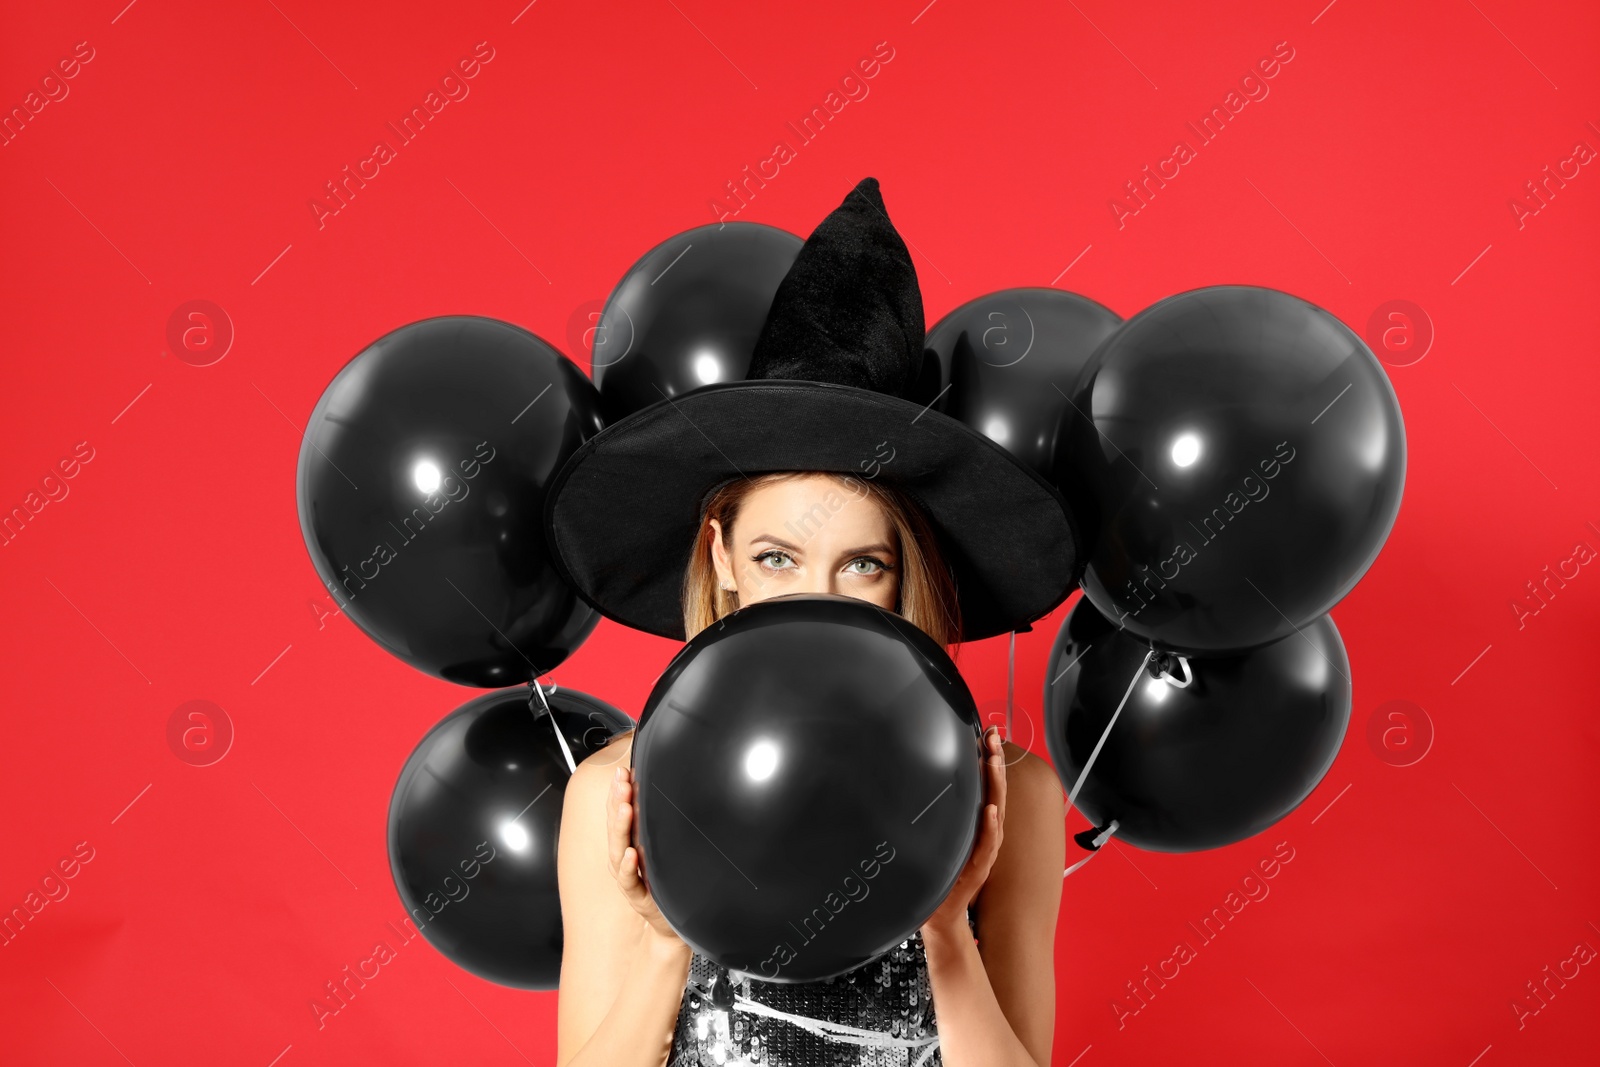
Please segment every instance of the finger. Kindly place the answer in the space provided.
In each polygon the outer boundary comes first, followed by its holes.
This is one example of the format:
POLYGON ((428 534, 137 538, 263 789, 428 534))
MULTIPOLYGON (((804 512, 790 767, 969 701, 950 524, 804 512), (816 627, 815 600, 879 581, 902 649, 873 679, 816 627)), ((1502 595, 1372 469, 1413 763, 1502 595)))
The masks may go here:
POLYGON ((1004 757, 1003 746, 997 727, 992 735, 991 752, 986 768, 989 780, 991 801, 997 805, 1000 821, 1003 826, 1006 807, 1006 786, 1007 770, 1004 757))
POLYGON ((631 797, 631 791, 620 773, 615 775, 607 798, 608 818, 607 823, 608 857, 613 875, 622 863, 624 850, 631 844, 631 805, 627 804, 631 797))

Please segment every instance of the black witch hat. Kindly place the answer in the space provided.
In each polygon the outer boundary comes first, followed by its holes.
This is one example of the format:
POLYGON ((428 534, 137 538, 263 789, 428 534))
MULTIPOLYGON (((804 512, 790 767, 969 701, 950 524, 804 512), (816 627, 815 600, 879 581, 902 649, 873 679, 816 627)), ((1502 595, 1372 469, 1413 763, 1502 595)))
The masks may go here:
POLYGON ((775 294, 745 380, 711 385, 656 403, 613 424, 580 448, 550 485, 545 513, 547 536, 566 578, 587 602, 616 622, 660 636, 685 639, 680 593, 709 492, 730 479, 778 471, 814 471, 874 477, 892 485, 919 504, 939 538, 941 551, 955 578, 965 641, 1025 628, 1063 602, 1078 577, 1079 535, 1059 491, 988 438, 908 397, 923 367, 924 316, 916 274, 906 246, 887 216, 876 179, 866 178, 811 233, 775 294))

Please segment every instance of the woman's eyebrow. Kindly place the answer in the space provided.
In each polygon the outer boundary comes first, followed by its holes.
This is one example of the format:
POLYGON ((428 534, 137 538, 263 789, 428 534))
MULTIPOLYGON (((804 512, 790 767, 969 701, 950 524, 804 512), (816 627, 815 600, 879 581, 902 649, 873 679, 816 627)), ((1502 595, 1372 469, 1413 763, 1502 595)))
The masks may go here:
POLYGON ((781 548, 794 552, 801 551, 799 547, 781 539, 768 534, 763 533, 752 537, 749 542, 751 544, 762 542, 773 544, 781 548))
POLYGON ((841 557, 849 556, 851 557, 871 553, 876 553, 884 555, 893 555, 893 548, 888 544, 880 542, 859 547, 848 549, 840 553, 841 557))

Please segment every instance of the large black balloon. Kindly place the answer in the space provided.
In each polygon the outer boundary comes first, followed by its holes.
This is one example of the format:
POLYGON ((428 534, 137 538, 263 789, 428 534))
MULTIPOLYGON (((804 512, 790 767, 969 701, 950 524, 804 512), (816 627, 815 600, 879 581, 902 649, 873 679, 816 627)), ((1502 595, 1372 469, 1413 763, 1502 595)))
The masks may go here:
MULTIPOLYGON (((558 986, 563 936, 556 863, 562 805, 570 771, 543 706, 531 711, 527 687, 477 696, 450 714, 425 735, 402 769, 392 797, 388 823, 388 850, 394 882, 412 921, 441 953, 468 972, 510 987, 550 990, 558 986)), ((558 687, 546 697, 574 761, 578 763, 634 724, 623 712, 587 694, 558 687)))
POLYGON ((561 664, 593 630, 600 616, 565 585, 550 559, 541 521, 546 486, 569 456, 602 428, 597 393, 582 371, 541 339, 515 326, 487 318, 460 316, 425 320, 388 333, 350 361, 329 384, 310 417, 298 460, 297 489, 301 529, 316 570, 350 618, 386 650, 421 670, 460 684, 490 689, 529 680, 561 664))
POLYGON ((631 267, 613 289, 594 333, 591 367, 608 422, 653 404, 708 384, 743 380, 773 297, 803 243, 800 237, 764 224, 735 222, 705 225, 674 236, 649 251, 631 267))
POLYGON ((911 936, 945 899, 975 845, 984 799, 981 728, 971 693, 941 646, 906 620, 855 598, 797 594, 753 603, 696 635, 670 664, 648 698, 632 748, 637 807, 637 840, 647 882, 664 917, 692 948, 730 970, 772 982, 804 982, 843 974, 911 936))
POLYGON ((1199 652, 1240 649, 1284 637, 1327 611, 1350 591, 1376 557, 1397 515, 1405 476, 1405 431, 1394 391, 1379 363, 1360 338, 1334 316, 1297 297, 1265 288, 1226 285, 1171 296, 1132 317, 1099 348, 1084 375, 1075 404, 1093 420, 1077 429, 1072 458, 1078 477, 1064 487, 1093 543, 1082 585, 1099 610, 1134 634, 1167 648, 1199 652))
POLYGON ((1074 293, 1050 288, 1014 288, 987 294, 958 307, 943 317, 926 336, 925 351, 939 378, 935 392, 944 391, 935 407, 1006 448, 1012 455, 1050 481, 1058 481, 1058 466, 1071 438, 1069 427, 1080 418, 1070 404, 1080 374, 1098 345, 1121 325, 1120 317, 1099 303, 1074 293))
MULTIPOLYGON (((1156 676, 1156 663, 1144 670, 1076 797, 1075 805, 1099 827, 1117 819, 1116 839, 1152 851, 1187 852, 1218 847, 1248 838, 1283 818, 1312 792, 1334 761, 1348 726, 1352 694, 1347 654, 1330 616, 1322 616, 1289 637, 1241 653, 1190 658, 1191 684, 1181 689, 1156 676)), ((1150 647, 1110 624, 1085 597, 1075 605, 1059 632, 1047 664, 1044 721, 1048 750, 1065 789, 1070 792, 1150 647)), ((1168 671, 1182 681, 1181 669, 1173 663, 1168 671)))

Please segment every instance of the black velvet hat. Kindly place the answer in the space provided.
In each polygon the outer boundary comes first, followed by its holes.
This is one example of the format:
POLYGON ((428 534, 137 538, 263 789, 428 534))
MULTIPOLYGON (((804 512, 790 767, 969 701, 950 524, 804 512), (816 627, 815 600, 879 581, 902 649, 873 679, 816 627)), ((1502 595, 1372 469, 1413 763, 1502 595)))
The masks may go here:
POLYGON ((774 296, 745 381, 709 385, 657 403, 611 425, 579 449, 550 485, 545 514, 547 535, 563 575, 585 600, 607 617, 633 628, 682 641, 685 636, 680 596, 709 492, 730 479, 777 471, 818 471, 877 478, 909 495, 928 518, 956 582, 964 641, 1024 628, 1062 603, 1078 578, 1079 535, 1059 491, 988 438, 908 397, 923 367, 924 315, 914 266, 884 207, 876 179, 867 178, 811 233, 774 296))

